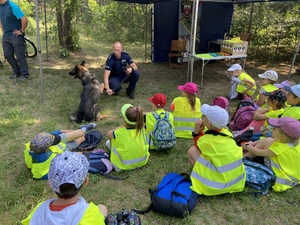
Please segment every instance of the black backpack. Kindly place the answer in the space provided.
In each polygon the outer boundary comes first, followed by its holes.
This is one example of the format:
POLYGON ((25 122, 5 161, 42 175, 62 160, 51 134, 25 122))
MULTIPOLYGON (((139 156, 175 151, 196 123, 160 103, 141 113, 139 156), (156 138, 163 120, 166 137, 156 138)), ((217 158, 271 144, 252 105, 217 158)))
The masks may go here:
POLYGON ((115 213, 111 213, 106 216, 105 220, 105 224, 108 225, 140 225, 142 224, 140 218, 134 211, 130 210, 125 210, 123 209, 122 211, 115 213))
POLYGON ((103 136, 101 132, 97 130, 91 130, 85 134, 85 141, 80 144, 75 150, 76 151, 90 151, 96 148, 97 146, 103 138, 103 136))

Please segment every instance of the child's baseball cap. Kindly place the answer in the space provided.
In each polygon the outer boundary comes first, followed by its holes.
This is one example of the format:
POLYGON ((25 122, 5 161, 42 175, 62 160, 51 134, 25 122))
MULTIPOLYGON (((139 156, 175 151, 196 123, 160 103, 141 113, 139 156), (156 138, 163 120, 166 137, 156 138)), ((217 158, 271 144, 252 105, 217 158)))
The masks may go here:
POLYGON ((183 85, 181 86, 178 86, 178 90, 188 92, 186 93, 193 94, 200 94, 200 91, 199 93, 198 88, 196 84, 192 82, 188 82, 183 85))
POLYGON ((127 124, 128 123, 130 125, 134 125, 136 124, 135 120, 134 122, 129 120, 126 115, 126 112, 128 108, 133 107, 131 104, 124 104, 121 109, 121 113, 123 117, 127 124))
POLYGON ((272 70, 268 70, 266 71, 262 74, 258 74, 259 77, 262 78, 266 78, 273 81, 277 81, 278 79, 278 75, 276 71, 272 70))
POLYGON ((276 84, 273 85, 279 88, 283 88, 285 86, 291 86, 291 83, 287 80, 284 81, 280 83, 276 84))
POLYGON ((155 106, 162 108, 166 105, 166 97, 165 95, 161 93, 158 93, 153 96, 149 98, 149 102, 150 101, 155 104, 155 106))
POLYGON ((219 129, 223 128, 224 127, 228 124, 229 116, 228 112, 224 109, 218 106, 211 106, 207 104, 203 104, 201 107, 201 111, 203 115, 205 115, 211 124, 215 127, 219 129))
POLYGON ((272 92, 268 92, 262 93, 269 98, 276 100, 280 103, 284 104, 285 103, 287 99, 286 100, 286 95, 284 91, 278 90, 276 90, 272 92))
POLYGON ((42 153, 49 149, 50 146, 56 145, 60 143, 61 139, 61 137, 60 136, 51 134, 46 132, 43 132, 38 134, 31 140, 30 145, 30 151, 32 151, 35 153, 42 153))
POLYGON ((288 136, 292 138, 299 139, 300 137, 300 123, 297 119, 289 117, 282 117, 280 118, 269 118, 268 121, 269 124, 274 127, 278 127, 281 128, 284 133, 288 136))
POLYGON ((57 155, 51 162, 49 171, 48 176, 49 183, 54 192, 60 193, 60 186, 63 184, 74 184, 77 189, 81 187, 85 180, 87 176, 90 163, 85 155, 79 153, 68 151, 66 151, 61 154, 57 155))
POLYGON ((300 98, 300 84, 296 84, 298 85, 290 86, 284 86, 284 90, 285 90, 294 94, 299 98, 300 98))
POLYGON ((242 67, 238 64, 233 64, 227 71, 231 72, 234 71, 238 70, 242 70, 242 67))

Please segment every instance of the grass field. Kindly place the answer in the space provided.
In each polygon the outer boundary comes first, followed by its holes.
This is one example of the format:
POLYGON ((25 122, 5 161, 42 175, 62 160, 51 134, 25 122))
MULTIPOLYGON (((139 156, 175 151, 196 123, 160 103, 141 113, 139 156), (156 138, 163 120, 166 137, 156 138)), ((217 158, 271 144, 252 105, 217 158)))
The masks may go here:
MULTIPOLYGON (((47 181, 36 181, 31 178, 31 173, 26 167, 23 157, 24 144, 29 141, 38 132, 60 129, 76 129, 79 125, 69 121, 69 115, 76 111, 80 100, 81 84, 78 79, 74 79, 67 74, 75 65, 85 59, 92 73, 96 74, 99 80, 103 80, 103 72, 106 58, 111 50, 111 44, 94 42, 85 37, 86 47, 80 52, 72 55, 68 58, 60 58, 56 46, 50 46, 49 60, 45 61, 45 55, 43 51, 43 103, 41 96, 41 80, 39 76, 39 65, 38 58, 28 60, 30 68, 30 78, 22 82, 8 79, 12 72, 8 63, 4 62, 0 77, 0 136, 2 143, 0 154, 0 224, 19 224, 39 202, 55 196, 49 187, 47 181)), ((183 219, 172 218, 151 212, 141 217, 143 224, 166 225, 164 224, 185 225, 212 224, 299 224, 300 189, 297 187, 284 193, 275 193, 271 191, 256 202, 252 195, 245 192, 241 193, 210 197, 200 196, 196 206, 191 215, 183 219)), ((99 175, 90 175, 90 184, 82 190, 82 195, 89 201, 105 204, 110 212, 133 208, 143 209, 149 205, 150 201, 148 189, 156 186, 164 175, 169 172, 188 173, 192 172, 186 154, 189 147, 193 144, 192 140, 179 139, 176 147, 167 154, 163 152, 152 152, 148 164, 141 169, 112 175, 129 178, 122 181, 111 180, 99 175)), ((130 103, 136 106, 140 106, 146 111, 151 111, 151 105, 148 101, 149 97, 158 92, 166 93, 169 105, 174 97, 181 95, 176 86, 186 83, 186 75, 187 65, 182 69, 170 69, 166 63, 156 63, 144 62, 144 46, 133 46, 129 44, 124 47, 136 62, 139 68, 141 75, 136 92, 136 99, 132 100, 125 96, 125 84, 119 96, 112 96, 102 95, 99 101, 100 112, 109 116, 105 120, 98 122, 97 129, 104 134, 109 130, 122 124, 120 108, 124 103, 130 103)), ((204 86, 200 89, 201 93, 200 98, 202 103, 211 104, 213 98, 220 95, 227 96, 230 90, 230 82, 226 76, 226 67, 219 61, 212 64, 207 64, 205 68, 204 86)), ((280 75, 280 81, 287 79, 288 63, 277 63, 273 65, 260 65, 256 62, 248 61, 245 70, 257 80, 257 74, 267 69, 275 69, 280 75)), ((200 84, 201 63, 195 62, 194 82, 200 84)), ((291 79, 299 83, 300 75, 292 74, 291 79)), ((237 101, 231 101, 231 111, 234 111, 237 101)), ((102 140, 98 148, 104 148, 105 140, 102 140)))

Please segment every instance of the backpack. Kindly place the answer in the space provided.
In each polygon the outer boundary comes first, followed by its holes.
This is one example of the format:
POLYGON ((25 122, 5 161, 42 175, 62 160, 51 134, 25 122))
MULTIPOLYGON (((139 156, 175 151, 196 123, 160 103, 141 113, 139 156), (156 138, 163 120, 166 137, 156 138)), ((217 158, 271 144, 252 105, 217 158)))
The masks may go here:
POLYGON ((254 110, 255 112, 254 103, 251 101, 253 100, 241 100, 241 101, 238 105, 235 112, 232 117, 229 123, 229 127, 231 130, 232 131, 237 131, 245 129, 253 120, 254 110))
POLYGON ((275 180, 275 175, 273 171, 269 168, 268 167, 256 162, 250 160, 246 158, 243 158, 243 162, 245 167, 246 175, 246 184, 257 191, 253 192, 255 194, 260 194, 264 195, 268 193, 269 188, 274 184, 275 180))
POLYGON ((150 206, 145 210, 133 210, 139 214, 143 214, 147 213, 152 210, 155 212, 161 213, 172 216, 177 217, 184 217, 191 213, 194 208, 195 207, 198 195, 196 192, 192 191, 190 187, 192 184, 189 175, 185 174, 178 174, 174 172, 165 175, 159 184, 153 189, 149 189, 150 196, 151 202, 150 206))
POLYGON ((78 151, 89 151, 95 149, 100 142, 102 140, 103 136, 101 132, 97 130, 91 130, 85 134, 85 141, 80 144, 75 150, 78 151))
POLYGON ((108 225, 140 225, 142 224, 140 218, 134 211, 130 210, 127 210, 129 211, 123 209, 122 211, 115 213, 111 213, 106 216, 105 220, 105 224, 108 225))
POLYGON ((101 149, 95 151, 87 154, 87 156, 89 159, 90 164, 88 172, 94 174, 94 173, 107 174, 111 172, 113 168, 109 155, 103 150, 101 149))
POLYGON ((163 118, 159 118, 162 113, 159 116, 156 112, 152 112, 152 114, 156 120, 156 122, 154 126, 154 130, 152 134, 152 136, 153 144, 156 150, 162 150, 169 149, 175 146, 176 144, 176 140, 174 128, 173 128, 171 123, 169 120, 169 112, 165 112, 165 116, 163 118))
POLYGON ((212 105, 215 105, 220 107, 224 109, 229 113, 230 113, 229 105, 229 101, 226 97, 220 96, 219 96, 215 98, 214 97, 212 105))

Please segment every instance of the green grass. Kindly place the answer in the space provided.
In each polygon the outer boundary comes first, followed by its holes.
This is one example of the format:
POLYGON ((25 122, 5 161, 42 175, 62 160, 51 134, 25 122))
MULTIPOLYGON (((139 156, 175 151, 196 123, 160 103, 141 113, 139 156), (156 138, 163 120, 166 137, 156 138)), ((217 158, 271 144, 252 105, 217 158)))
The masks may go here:
MULTIPOLYGON (((74 79, 67 73, 78 63, 85 59, 91 72, 97 75, 98 79, 102 81, 105 61, 111 50, 112 43, 102 43, 89 40, 84 42, 84 49, 80 52, 71 54, 70 58, 60 58, 57 46, 50 44, 49 60, 45 61, 46 57, 43 51, 43 80, 44 102, 42 102, 41 95, 38 58, 28 60, 30 69, 30 78, 22 82, 17 82, 8 78, 12 72, 6 61, 1 71, 0 96, 0 137, 2 141, 0 156, 0 210, 1 224, 17 224, 28 215, 39 202, 54 196, 46 181, 36 181, 32 180, 30 171, 26 168, 23 157, 24 144, 29 141, 38 132, 60 129, 76 129, 78 125, 69 121, 69 115, 77 110, 80 99, 81 85, 79 79, 74 79)), ((299 201, 300 189, 297 187, 284 193, 275 193, 271 191, 256 202, 251 195, 244 193, 228 194, 220 196, 208 197, 200 196, 195 209, 189 217, 182 219, 174 218, 151 212, 141 217, 143 224, 169 224, 187 225, 210 224, 299 224, 299 201)), ((89 201, 105 204, 111 212, 132 208, 143 209, 150 203, 148 189, 156 186, 164 175, 169 172, 190 173, 191 169, 186 154, 189 147, 193 144, 192 140, 179 139, 176 147, 167 154, 163 152, 152 152, 148 164, 143 168, 118 174, 114 172, 111 174, 128 179, 120 181, 108 179, 100 175, 90 175, 90 184, 82 190, 82 195, 89 201)), ((99 101, 100 112, 109 116, 99 123, 97 128, 104 134, 109 130, 122 124, 122 119, 120 115, 120 108, 125 102, 141 107, 146 111, 151 111, 151 105, 148 101, 149 97, 158 92, 164 92, 167 96, 169 105, 174 97, 180 94, 176 87, 185 83, 187 65, 182 69, 170 69, 166 63, 144 63, 144 46, 132 46, 126 43, 125 48, 133 57, 139 68, 141 75, 136 92, 136 99, 131 100, 126 97, 124 90, 117 96, 102 95, 99 101)), ((227 96, 230 89, 230 83, 225 74, 227 68, 220 61, 205 67, 204 85, 200 96, 202 103, 211 104, 213 98, 219 95, 227 96)), ((256 62, 247 62, 246 71, 256 79, 258 73, 268 69, 274 69, 280 73, 280 81, 284 80, 289 69, 289 65, 282 62, 275 65, 260 65, 256 62)), ((194 82, 200 83, 201 64, 195 62, 194 82)), ((300 77, 293 74, 291 78, 299 84, 300 77)), ((231 101, 231 111, 234 111, 237 101, 231 101)), ((105 140, 98 147, 104 148, 105 140)))

